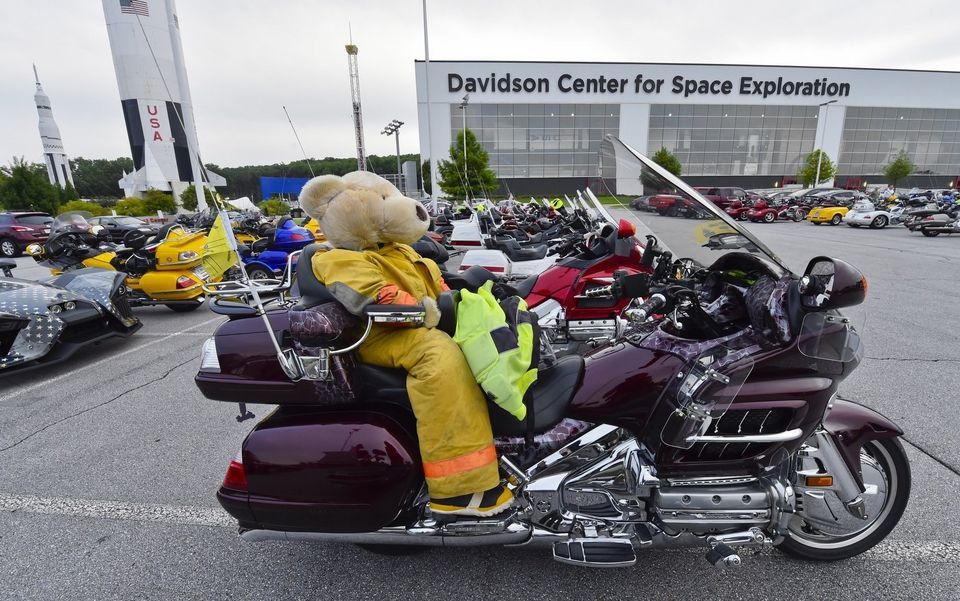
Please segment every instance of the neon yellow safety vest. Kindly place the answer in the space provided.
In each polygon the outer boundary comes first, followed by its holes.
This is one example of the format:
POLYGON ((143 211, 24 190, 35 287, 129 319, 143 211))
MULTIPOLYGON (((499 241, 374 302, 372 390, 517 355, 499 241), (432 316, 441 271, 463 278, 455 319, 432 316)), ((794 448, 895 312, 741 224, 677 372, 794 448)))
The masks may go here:
POLYGON ((454 340, 460 346, 477 381, 483 390, 496 404, 522 422, 526 415, 526 407, 523 402, 526 391, 537 380, 537 368, 539 361, 539 341, 536 335, 535 318, 527 309, 525 301, 518 297, 511 297, 503 301, 503 306, 495 299, 491 291, 493 282, 488 281, 475 293, 465 290, 460 290, 460 301, 457 308, 457 325, 454 340))

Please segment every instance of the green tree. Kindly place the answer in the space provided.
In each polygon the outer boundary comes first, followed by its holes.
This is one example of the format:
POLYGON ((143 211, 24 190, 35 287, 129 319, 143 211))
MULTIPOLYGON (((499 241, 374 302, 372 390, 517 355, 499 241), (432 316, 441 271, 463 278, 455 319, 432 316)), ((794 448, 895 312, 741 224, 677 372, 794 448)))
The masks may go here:
POLYGON ((682 166, 678 159, 664 147, 662 147, 652 157, 653 161, 674 175, 680 177, 682 170, 682 166))
POLYGON ((80 200, 80 196, 77 190, 68 182, 64 189, 60 190, 59 197, 61 203, 64 203, 76 200, 80 200))
POLYGON ((265 216, 276 216, 289 215, 290 205, 278 198, 275 197, 262 202, 257 206, 265 216))
POLYGON ((910 175, 915 170, 915 165, 904 150, 900 150, 896 156, 889 164, 884 167, 884 174, 895 189, 898 183, 910 175))
POLYGON ((118 198, 122 197, 122 191, 118 184, 124 173, 131 173, 134 169, 133 161, 129 158, 124 157, 113 159, 86 159, 82 157, 76 157, 70 160, 75 185, 80 195, 85 198, 118 198))
POLYGON ((458 198, 464 198, 468 195, 473 196, 485 196, 495 193, 498 188, 497 178, 493 171, 489 169, 489 157, 470 129, 458 133, 457 140, 450 148, 450 161, 440 161, 438 165, 439 177, 438 186, 446 195, 458 198), (466 183, 464 179, 464 134, 466 134, 466 183))
POLYGON ((139 216, 146 216, 148 212, 142 199, 129 197, 121 199, 117 202, 114 208, 118 215, 139 216))
POLYGON ((820 183, 831 179, 835 174, 835 167, 829 156, 821 150, 818 149, 808 154, 803 165, 797 175, 798 178, 803 185, 816 187, 820 183), (819 171, 819 180, 814 182, 817 178, 818 159, 822 154, 822 159, 819 171))
POLYGON ((422 188, 425 195, 431 195, 431 191, 432 186, 431 181, 431 167, 430 160, 428 159, 421 164, 421 172, 422 188))
POLYGON ((154 189, 149 189, 144 193, 143 200, 144 208, 147 214, 151 215, 155 215, 157 210, 170 214, 175 213, 177 209, 176 203, 173 198, 172 194, 154 189))
POLYGON ((110 214, 110 211, 99 204, 94 202, 79 200, 72 200, 67 202, 59 207, 58 214, 61 214, 73 211, 85 211, 89 212, 94 216, 101 216, 110 214))
POLYGON ((32 210, 43 211, 54 214, 59 203, 60 189, 49 183, 45 169, 41 171, 21 157, 15 157, 6 171, 6 176, 0 187, 0 206, 7 210, 32 210))
POLYGON ((180 194, 180 203, 183 207, 185 209, 189 211, 196 211, 199 205, 197 202, 197 187, 191 183, 180 194))

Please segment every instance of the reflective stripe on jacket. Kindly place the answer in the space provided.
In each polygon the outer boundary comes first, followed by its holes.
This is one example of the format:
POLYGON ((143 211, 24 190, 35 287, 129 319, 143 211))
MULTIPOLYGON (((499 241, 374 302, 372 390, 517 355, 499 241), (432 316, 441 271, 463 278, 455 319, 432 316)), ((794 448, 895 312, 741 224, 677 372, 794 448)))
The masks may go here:
POLYGON ((526 391, 537 380, 537 366, 539 362, 539 342, 535 327, 536 321, 527 310, 526 303, 518 297, 511 297, 499 304, 491 292, 493 282, 487 281, 475 294, 463 289, 460 293, 455 340, 462 350, 479 385, 488 396, 503 409, 522 421, 526 415, 526 407, 523 402, 526 391))

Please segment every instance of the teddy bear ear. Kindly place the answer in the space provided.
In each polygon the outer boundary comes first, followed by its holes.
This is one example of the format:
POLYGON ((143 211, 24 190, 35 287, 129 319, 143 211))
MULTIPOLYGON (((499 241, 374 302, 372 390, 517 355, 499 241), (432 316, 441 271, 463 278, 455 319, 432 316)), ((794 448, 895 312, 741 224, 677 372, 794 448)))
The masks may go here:
POLYGON ((344 183, 351 188, 356 189, 365 189, 374 191, 384 197, 389 197, 399 194, 399 190, 387 180, 380 176, 370 172, 364 171, 354 171, 343 176, 344 183))
POLYGON ((299 199, 301 206, 306 213, 313 218, 320 221, 325 213, 328 206, 334 197, 347 188, 346 183, 337 175, 322 175, 311 179, 304 186, 299 195, 299 199))

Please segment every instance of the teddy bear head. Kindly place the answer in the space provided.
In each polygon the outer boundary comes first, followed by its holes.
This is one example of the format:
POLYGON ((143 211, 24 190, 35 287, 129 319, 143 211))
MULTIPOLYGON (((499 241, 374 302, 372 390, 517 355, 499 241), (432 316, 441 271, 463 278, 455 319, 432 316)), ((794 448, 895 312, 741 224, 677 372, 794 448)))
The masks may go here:
POLYGON ((422 204, 401 194, 396 187, 383 178, 370 172, 356 171, 343 176, 325 175, 312 178, 303 188, 299 196, 301 206, 306 213, 317 220, 320 231, 334 247, 352 250, 361 250, 372 247, 379 243, 399 243, 412 244, 425 234, 429 226, 429 217, 422 204))

